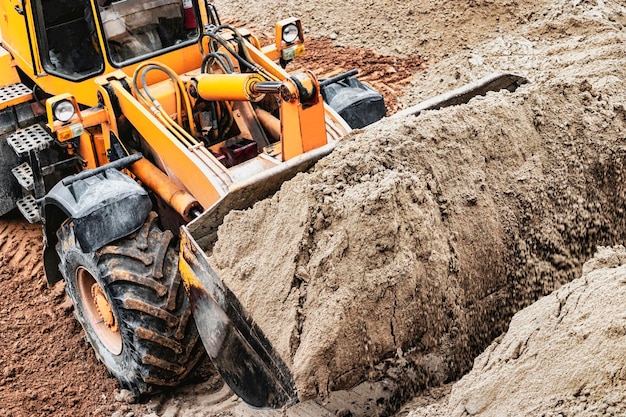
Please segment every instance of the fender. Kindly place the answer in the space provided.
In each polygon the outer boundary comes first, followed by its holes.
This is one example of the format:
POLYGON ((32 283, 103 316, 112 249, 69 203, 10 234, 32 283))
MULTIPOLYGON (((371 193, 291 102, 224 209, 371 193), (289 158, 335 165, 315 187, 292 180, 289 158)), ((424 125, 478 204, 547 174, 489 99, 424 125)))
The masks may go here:
POLYGON ((86 253, 95 251, 112 242, 138 230, 143 224, 152 208, 152 203, 146 190, 128 176, 108 165, 101 168, 81 173, 58 182, 42 200, 42 207, 44 222, 44 263, 48 284, 52 285, 61 279, 58 269, 59 260, 55 248, 57 241, 56 231, 65 220, 70 218, 73 223, 78 245, 86 253))

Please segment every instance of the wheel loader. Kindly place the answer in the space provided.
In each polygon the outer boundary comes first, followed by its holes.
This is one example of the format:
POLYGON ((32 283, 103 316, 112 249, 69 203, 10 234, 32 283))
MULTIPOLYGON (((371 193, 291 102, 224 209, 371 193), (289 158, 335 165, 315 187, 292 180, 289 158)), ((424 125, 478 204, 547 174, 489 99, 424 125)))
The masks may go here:
MULTIPOLYGON (((42 222, 44 240, 43 263, 49 285, 63 280, 75 314, 98 358, 123 387, 142 394, 155 387, 177 385, 206 352, 231 389, 249 404, 258 407, 283 407, 299 401, 290 371, 232 293, 224 286, 206 256, 217 239, 216 231, 228 211, 245 208, 276 191, 282 183, 331 152, 338 142, 353 129, 365 127, 386 115, 381 95, 348 73, 320 81, 312 71, 287 72, 286 68, 305 51, 302 21, 291 17, 277 22, 274 42, 264 46, 251 32, 222 23, 213 3, 191 0, 2 0, 0 59, 0 216, 17 208, 29 222, 42 222)), ((503 74, 429 103, 427 109, 465 101, 490 89, 506 88, 520 81, 503 74)))

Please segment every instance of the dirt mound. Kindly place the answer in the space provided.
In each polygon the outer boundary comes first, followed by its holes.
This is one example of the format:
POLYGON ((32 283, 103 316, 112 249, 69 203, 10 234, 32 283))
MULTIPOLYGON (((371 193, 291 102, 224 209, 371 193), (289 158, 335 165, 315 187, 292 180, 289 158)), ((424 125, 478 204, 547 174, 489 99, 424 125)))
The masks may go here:
MULTIPOLYGON (((234 213, 225 221, 213 259, 228 283, 294 371, 300 396, 307 398, 392 373, 410 377, 416 387, 453 380, 469 368, 472 358, 505 328, 512 313, 580 275, 581 264, 593 254, 597 244, 609 245, 625 237, 624 221, 616 207, 623 207, 625 195, 622 183, 626 113, 623 106, 624 57, 620 47, 626 15, 624 7, 615 2, 561 2, 522 4, 515 2, 470 2, 466 5, 436 2, 422 8, 431 25, 443 28, 451 22, 449 13, 458 13, 456 23, 471 15, 476 25, 460 25, 440 42, 451 49, 419 76, 406 100, 416 101, 501 68, 526 74, 533 83, 515 94, 491 94, 466 106, 401 120, 388 120, 349 139, 311 173, 298 176, 273 197, 244 213, 234 213), (441 14, 426 10, 440 5, 441 14)), ((333 8, 349 8, 366 23, 368 13, 391 13, 394 28, 405 29, 404 19, 394 19, 421 1, 390 5, 379 4, 363 9, 351 5, 321 4, 307 15, 323 12, 325 21, 333 8)))
POLYGON ((408 414, 409 417, 514 416, 604 415, 609 416, 623 416, 626 412, 624 401, 626 384, 626 373, 623 362, 626 351, 623 307, 626 302, 626 251, 623 246, 612 248, 600 248, 596 257, 584 265, 582 277, 568 284, 515 315, 507 333, 492 344, 476 359, 473 370, 454 385, 449 401, 436 407, 419 408, 408 414))
MULTIPOLYGON (((620 1, 573 1, 559 0, 551 2, 532 2, 525 5, 524 17, 513 27, 496 33, 479 35, 473 46, 466 48, 454 48, 447 56, 427 67, 425 71, 416 73, 412 86, 406 89, 401 101, 409 105, 481 77, 494 71, 510 71, 527 77, 535 83, 548 82, 555 77, 560 78, 597 80, 622 76, 623 54, 621 46, 625 40, 626 8, 620 1)), ((463 34, 466 27, 454 28, 463 34)))
POLYGON ((460 377, 470 367, 472 358, 505 329, 513 312, 578 276, 583 262, 592 255, 597 244, 607 244, 626 237, 623 215, 613 209, 626 203, 622 181, 625 150, 621 145, 626 129, 619 79, 609 79, 596 86, 585 80, 554 79, 550 82, 531 85, 514 94, 491 94, 468 105, 399 120, 388 120, 348 139, 329 157, 319 163, 312 173, 299 175, 271 199, 258 203, 253 209, 228 215, 212 257, 222 276, 295 373, 296 383, 302 399, 355 385, 359 380, 379 378, 391 366, 412 377, 418 387, 460 377))
POLYGON ((528 2, 513 0, 476 0, 465 2, 458 2, 446 0, 410 0, 398 2, 388 1, 345 1, 321 0, 313 2, 302 0, 283 1, 277 0, 265 0, 253 2, 241 0, 215 0, 215 4, 221 16, 247 20, 260 29, 273 28, 277 20, 292 16, 301 18, 307 37, 327 37, 344 46, 372 49, 380 53, 407 55, 417 54, 437 61, 460 50, 471 48, 489 38, 514 30, 516 26, 528 20, 539 9, 550 2, 543 0, 528 2))

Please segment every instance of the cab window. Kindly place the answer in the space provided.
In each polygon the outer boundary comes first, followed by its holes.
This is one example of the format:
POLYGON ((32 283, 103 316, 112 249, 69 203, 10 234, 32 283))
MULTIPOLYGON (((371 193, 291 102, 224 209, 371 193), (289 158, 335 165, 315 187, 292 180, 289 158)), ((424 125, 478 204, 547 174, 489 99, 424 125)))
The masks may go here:
POLYGON ((36 16, 42 64, 46 72, 73 80, 83 79, 103 71, 104 63, 102 55, 99 51, 95 28, 95 22, 91 7, 87 0, 42 0, 36 16))
POLYGON ((150 55, 154 55, 169 49, 195 42, 198 36, 195 14, 191 0, 126 0, 116 1, 100 0, 99 12, 107 47, 111 61, 116 66, 120 66, 150 55))

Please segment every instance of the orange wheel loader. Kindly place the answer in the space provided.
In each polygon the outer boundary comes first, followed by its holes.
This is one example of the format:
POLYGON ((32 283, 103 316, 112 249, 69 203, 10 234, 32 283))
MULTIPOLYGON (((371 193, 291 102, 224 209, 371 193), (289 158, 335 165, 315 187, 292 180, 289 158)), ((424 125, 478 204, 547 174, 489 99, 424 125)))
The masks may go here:
MULTIPOLYGON (((122 386, 142 394, 152 387, 177 385, 206 351, 225 381, 245 402, 258 407, 282 407, 299 401, 289 369, 212 269, 206 254, 216 240, 216 230, 229 210, 244 208, 276 191, 281 184, 332 151, 336 143, 354 128, 361 128, 385 116, 383 97, 348 74, 320 81, 311 71, 288 73, 284 68, 304 52, 303 28, 299 19, 290 18, 277 22, 275 42, 264 47, 249 31, 222 24, 213 3, 194 0, 2 0, 0 55, 0 216, 16 208, 31 222, 42 222, 45 241, 43 259, 49 285, 62 280, 75 308, 75 314, 98 358, 122 386)), ((499 88, 519 81, 499 75, 465 92, 433 101, 428 107, 446 105, 476 95, 481 88, 499 88)))

